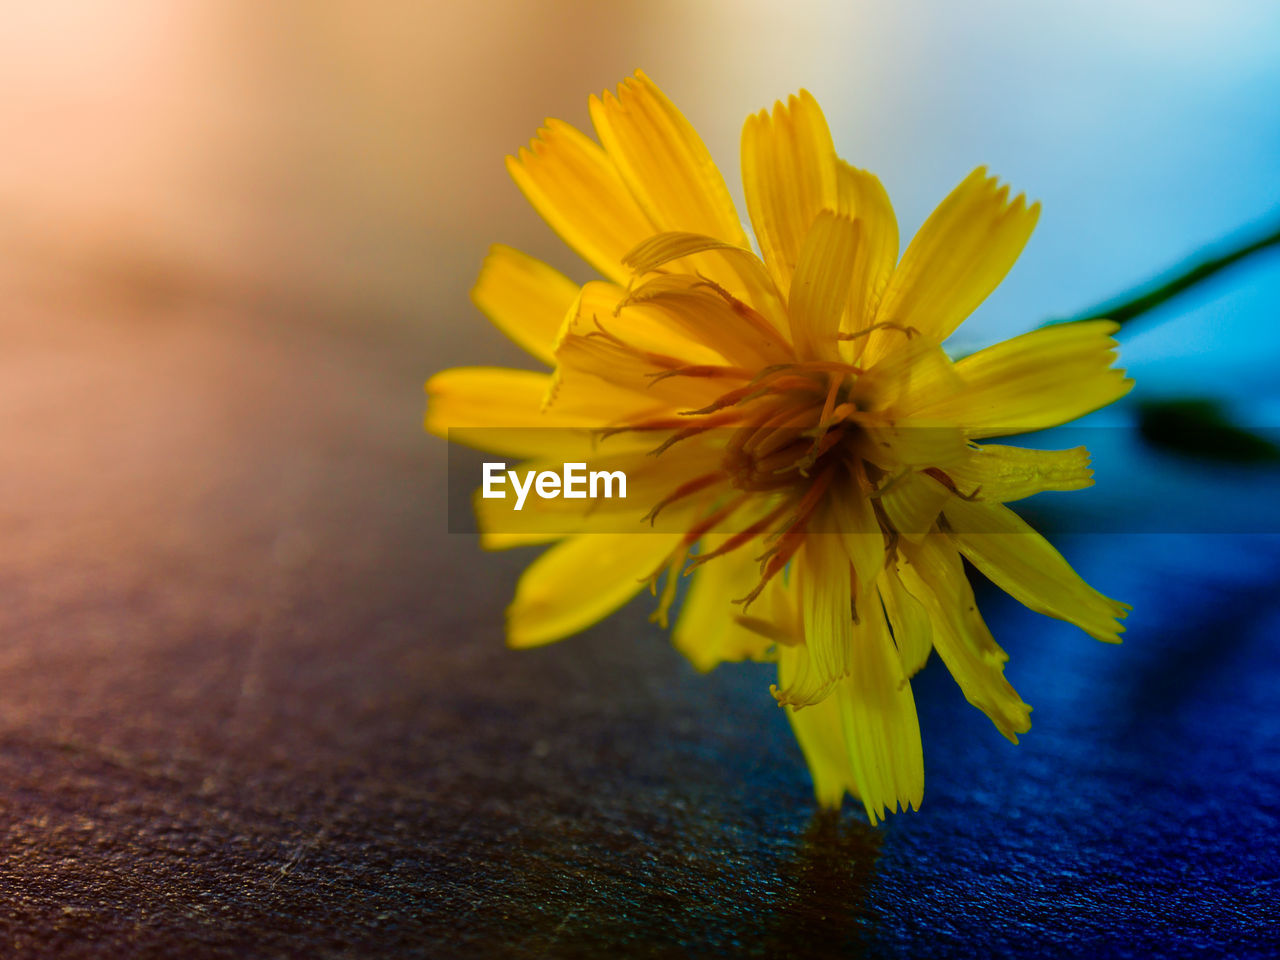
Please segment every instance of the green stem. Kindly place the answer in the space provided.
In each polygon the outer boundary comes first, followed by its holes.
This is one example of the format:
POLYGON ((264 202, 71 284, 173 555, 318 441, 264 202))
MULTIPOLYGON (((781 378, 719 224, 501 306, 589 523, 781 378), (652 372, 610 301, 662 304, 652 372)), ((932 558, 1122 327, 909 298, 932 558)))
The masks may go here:
POLYGON ((1182 265, 1156 278, 1131 292, 1103 303, 1076 316, 1050 322, 1054 324, 1104 318, 1112 320, 1122 325, 1157 307, 1186 290, 1241 260, 1270 247, 1280 244, 1280 224, 1264 235, 1232 247, 1207 259, 1182 265))

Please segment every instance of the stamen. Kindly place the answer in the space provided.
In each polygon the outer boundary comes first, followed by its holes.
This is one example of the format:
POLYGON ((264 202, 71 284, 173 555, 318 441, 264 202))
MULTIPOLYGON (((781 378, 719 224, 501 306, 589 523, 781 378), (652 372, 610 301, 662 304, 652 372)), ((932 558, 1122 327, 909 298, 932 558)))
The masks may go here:
POLYGON ((701 521, 694 525, 682 539, 681 543, 687 550, 703 536, 738 509, 748 498, 748 494, 744 493, 727 504, 711 513, 701 521))
POLYGON ((795 473, 798 465, 803 458, 810 445, 802 434, 794 437, 788 445, 767 456, 758 458, 754 465, 755 470, 758 475, 777 478, 782 474, 795 473))
MULTIPOLYGON (((675 599, 679 577, 677 572, 682 566, 687 555, 687 550, 682 549, 673 555, 669 563, 665 564, 667 571, 667 575, 658 607, 649 617, 650 622, 656 623, 663 629, 667 629, 669 622, 669 611, 675 599)), ((655 586, 657 573, 654 577, 655 586)))
POLYGON ((762 460, 789 446, 807 433, 806 425, 809 419, 807 410, 793 417, 784 423, 770 427, 762 427, 747 448, 756 458, 762 460), (803 426, 790 426, 790 424, 798 420, 803 426))
POLYGON ((866 371, 860 366, 839 361, 806 361, 801 363, 794 364, 792 368, 805 372, 826 372, 861 375, 866 371))
POLYGON ((768 514, 755 522, 739 533, 732 536, 719 547, 708 552, 697 554, 683 573, 686 577, 695 569, 705 563, 738 549, 760 535, 791 505, 785 501, 768 514))
POLYGON ((713 425, 700 425, 683 428, 677 431, 648 454, 656 458, 677 443, 713 429, 713 425))
POLYGON ((769 320, 749 305, 732 294, 719 284, 699 272, 698 275, 701 284, 711 289, 727 302, 730 307, 760 335, 764 337, 770 346, 781 346, 787 343, 769 320))
POLYGON ((845 437, 846 431, 842 426, 825 431, 805 456, 791 467, 803 476, 809 476, 808 471, 817 460, 834 447, 845 437))
MULTIPOLYGON (((682 431, 689 428, 689 420, 669 416, 637 421, 623 425, 605 428, 597 431, 598 435, 601 440, 617 434, 631 431, 636 432, 650 432, 670 430, 682 431)), ((733 424, 739 417, 731 411, 723 417, 709 417, 699 425, 700 430, 717 426, 733 424)))
POLYGON ((648 520, 652 527, 660 511, 672 503, 693 495, 719 482, 724 479, 724 474, 719 471, 715 471, 689 481, 676 488, 673 492, 657 503, 645 516, 641 518, 641 522, 648 520))
POLYGON ((731 377, 742 379, 750 379, 751 372, 741 367, 725 365, 689 365, 683 367, 646 374, 651 380, 651 385, 668 378, 679 376, 712 378, 731 377))
POLYGON ((606 329, 599 320, 598 315, 592 314, 592 320, 597 329, 581 335, 583 339, 602 339, 629 355, 655 366, 667 368, 678 368, 687 365, 685 361, 672 356, 642 349, 623 340, 606 329))
POLYGON ((680 416, 690 416, 703 415, 715 412, 725 407, 735 405, 752 393, 753 385, 748 385, 725 393, 710 405, 698 410, 681 411, 680 416))
POLYGON ((829 384, 826 398, 819 419, 814 440, 809 453, 796 464, 796 468, 799 473, 806 476, 808 470, 820 455, 820 448, 829 426, 833 419, 835 403, 842 380, 835 377, 829 377, 829 384))
POLYGON ((882 321, 871 325, 865 329, 852 333, 840 332, 835 335, 835 339, 843 341, 852 341, 866 336, 878 329, 891 329, 904 333, 908 340, 919 334, 918 330, 911 326, 906 326, 890 321, 882 321))
POLYGON ((779 533, 784 535, 797 526, 803 524, 818 506, 831 483, 834 472, 831 468, 823 471, 814 479, 797 505, 795 513, 780 529, 779 533))
POLYGON ((764 457, 800 436, 803 430, 796 428, 795 424, 807 424, 811 419, 811 413, 808 408, 794 404, 786 404, 771 416, 758 423, 753 433, 742 446, 743 450, 755 456, 764 457), (793 431, 783 435, 780 441, 778 433, 785 430, 793 431))
POLYGON ((972 502, 976 500, 982 488, 981 484, 975 487, 973 491, 967 494, 961 492, 952 478, 945 472, 938 468, 927 468, 923 472, 937 480, 956 496, 968 502, 972 502))
POLYGON ((772 550, 772 557, 765 562, 760 582, 745 596, 731 602, 742 604, 744 612, 763 590, 770 580, 785 568, 804 541, 804 530, 797 530, 785 535, 772 550))

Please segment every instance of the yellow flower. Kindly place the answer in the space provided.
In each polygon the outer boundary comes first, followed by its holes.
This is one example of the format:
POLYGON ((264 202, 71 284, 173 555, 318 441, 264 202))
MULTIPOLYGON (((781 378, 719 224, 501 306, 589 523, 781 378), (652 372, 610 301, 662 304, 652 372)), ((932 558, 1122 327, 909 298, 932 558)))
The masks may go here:
POLYGON ((462 367, 430 379, 427 429, 474 428, 469 443, 543 464, 589 456, 593 440, 609 435, 611 464, 627 471, 650 513, 627 515, 637 533, 618 526, 618 507, 581 509, 551 533, 524 514, 476 500, 487 548, 559 540, 525 571, 507 616, 509 642, 519 648, 548 642, 584 629, 666 575, 656 619, 665 625, 680 573, 693 573, 672 636, 700 670, 731 659, 777 659, 776 700, 785 707, 813 776, 818 802, 837 807, 846 791, 860 799, 873 824, 888 811, 919 806, 924 788, 921 744, 910 680, 935 649, 968 698, 1011 740, 1029 728, 1029 709, 1002 675, 1006 658, 978 614, 961 557, 1030 609, 1074 623, 1099 641, 1116 642, 1127 608, 1090 588, 1052 547, 1003 504, 1045 490, 1074 490, 1092 483, 1086 450, 1039 451, 974 441, 1059 425, 1114 401, 1132 386, 1113 363, 1115 324, 1099 321, 1042 328, 953 362, 940 345, 1004 278, 1029 237, 1040 211, 978 168, 943 201, 900 256, 897 220, 879 179, 838 159, 824 115, 807 91, 748 118, 742 134, 742 176, 757 256, 710 154, 686 119, 643 73, 589 103, 600 145, 566 123, 551 120, 507 165, 520 190, 561 237, 605 278, 579 287, 548 266, 508 247, 493 246, 472 296, 491 321, 554 372, 462 367))

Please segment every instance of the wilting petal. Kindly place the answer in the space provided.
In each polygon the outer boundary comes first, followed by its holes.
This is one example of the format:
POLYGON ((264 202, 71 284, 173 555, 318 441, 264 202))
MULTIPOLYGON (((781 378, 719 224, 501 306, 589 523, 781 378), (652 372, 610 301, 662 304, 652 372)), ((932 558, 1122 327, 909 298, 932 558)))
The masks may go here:
POLYGON ((1122 370, 1112 368, 1117 343, 1110 337, 1119 327, 1109 320, 1052 325, 997 344, 956 362, 955 371, 965 383, 964 389, 930 405, 912 410, 913 415, 941 418, 964 424, 969 437, 978 438, 1042 430, 1077 418, 1123 397, 1133 386, 1122 370))
POLYGON ((968 502, 956 497, 950 501, 944 511, 953 536, 964 556, 996 585, 1032 610, 1073 623, 1098 640, 1117 643, 1124 628, 1118 621, 1127 615, 1128 605, 1105 597, 1082 580, 1056 549, 1012 511, 997 503, 968 502))
POLYGON ((904 545, 907 559, 899 568, 905 586, 926 608, 933 626, 933 644, 968 701, 986 714, 1005 737, 1016 744, 1018 735, 1030 729, 1030 707, 1024 703, 1003 675, 1003 666, 1009 657, 995 642, 977 610, 975 600, 958 554, 942 537, 928 538, 917 546, 904 545))
POLYGON ((553 346, 566 314, 578 295, 578 286, 554 269, 538 260, 507 246, 495 244, 490 249, 472 293, 472 301, 504 333, 528 352, 549 365, 554 365, 553 346))
POLYGON ((570 247, 604 275, 624 283, 631 273, 621 262, 622 256, 656 229, 649 219, 639 208, 608 155, 585 135, 564 122, 550 119, 527 148, 521 148, 516 156, 507 158, 508 172, 536 210, 570 247))
POLYGON ((658 376, 684 367, 724 364, 724 357, 688 337, 660 310, 642 303, 620 302, 621 289, 604 282, 584 285, 578 304, 570 312, 555 349, 557 368, 547 398, 547 409, 578 413, 595 409, 597 424, 608 425, 625 418, 704 407, 718 397, 725 388, 722 381, 704 377, 658 376))
POLYGON ((656 231, 685 231, 707 235, 744 247, 749 247, 725 183, 701 139, 688 121, 648 77, 639 71, 619 84, 616 97, 607 92, 590 100, 591 118, 601 141, 639 206, 646 212, 656 231))
POLYGON ((1005 503, 1021 499, 1045 491, 1070 491, 1092 486, 1093 477, 1088 450, 1082 446, 1064 450, 1042 450, 990 444, 974 446, 966 460, 946 466, 946 472, 962 496, 976 500, 1005 503))
POLYGON ((773 345, 770 360, 780 360, 789 355, 789 346, 783 336, 789 325, 784 298, 764 264, 751 250, 704 235, 678 231, 655 234, 628 253, 623 261, 640 275, 663 269, 667 279, 681 279, 714 289, 727 304, 732 298, 752 309, 763 318, 766 337, 773 345))
POLYGON ((645 580, 679 544, 680 534, 588 534, 568 538, 540 555, 520 578, 514 601, 507 610, 507 638, 512 647, 531 647, 551 642, 582 630, 614 612, 642 589, 645 580))
MULTIPOLYGON (((1040 212, 1038 203, 1028 208, 1022 194, 1010 203, 1008 187, 1001 187, 979 167, 944 200, 917 233, 891 277, 875 319, 915 327, 923 336, 941 343, 997 287, 1017 259, 1030 236, 1040 212)), ((895 342, 883 335, 867 348, 867 356, 878 357, 895 342)))
MULTIPOLYGON (((787 341, 767 319, 740 301, 725 296, 723 291, 694 276, 676 274, 656 276, 634 289, 627 301, 628 307, 646 307, 648 315, 659 310, 667 319, 667 326, 696 344, 714 344, 720 361, 740 365, 750 374, 769 365, 786 361, 790 356, 790 347, 787 341)), ((678 352, 689 356, 688 347, 681 347, 678 352)))
MULTIPOLYGON (((723 363, 725 358, 715 347, 714 339, 708 343, 671 322, 667 313, 648 305, 644 293, 647 284, 630 292, 616 284, 599 281, 588 283, 582 287, 577 301, 566 315, 557 341, 561 341, 572 335, 621 340, 641 351, 675 357, 688 364, 708 364, 723 363)), ((703 287, 704 296, 715 297, 713 291, 703 287)))
POLYGON ((783 646, 778 649, 779 667, 778 683, 770 688, 775 700, 789 710, 806 710, 829 702, 839 681, 818 668, 814 661, 811 648, 804 643, 791 646, 783 646))
POLYGON ((640 274, 654 271, 675 261, 708 251, 736 251, 748 257, 755 257, 749 250, 710 236, 683 231, 668 231, 655 234, 640 243, 623 258, 624 264, 640 274))
POLYGON ((763 110, 749 117, 744 125, 741 143, 742 177, 749 215, 765 260, 784 294, 789 290, 804 242, 820 210, 837 210, 837 158, 829 129, 817 101, 805 90, 789 98, 787 104, 776 103, 771 114, 763 110))

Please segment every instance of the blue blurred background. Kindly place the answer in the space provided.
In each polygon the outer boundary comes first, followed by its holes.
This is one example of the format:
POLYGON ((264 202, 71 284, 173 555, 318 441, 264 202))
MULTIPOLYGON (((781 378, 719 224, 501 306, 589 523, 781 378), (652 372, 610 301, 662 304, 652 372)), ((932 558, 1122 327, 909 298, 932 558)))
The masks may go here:
POLYGON ((1014 272, 952 342, 960 353, 1108 300, 1225 238, 1280 219, 1280 6, 1270 2, 876 3, 701 2, 394 4, 58 0, 9 11, 0 41, 0 257, 1 403, 0 714, 1 817, 11 953, 155 951, 207 955, 589 955, 600 950, 808 955, 1271 955, 1280 877, 1279 532, 1275 466, 1224 465, 1145 445, 1133 430, 1140 403, 1190 397, 1218 400, 1238 423, 1280 426, 1280 256, 1267 251, 1131 324, 1120 336, 1135 393, 1098 417, 1097 488, 1026 507, 1091 583, 1135 605, 1123 646, 1106 648, 989 590, 979 595, 1035 726, 1015 749, 966 703, 936 662, 917 681, 928 781, 924 808, 873 831, 856 816, 814 817, 808 778, 761 666, 694 674, 636 605, 577 639, 520 655, 503 649, 501 613, 527 555, 487 556, 446 530, 444 447, 420 433, 421 381, 443 366, 526 362, 469 304, 468 291, 488 244, 505 241, 588 279, 507 179, 502 163, 548 115, 587 125, 586 97, 643 67, 701 131, 741 206, 736 145, 744 116, 804 85, 824 104, 841 155, 882 176, 907 237, 954 184, 982 163, 1045 206, 1039 228, 1014 272))

